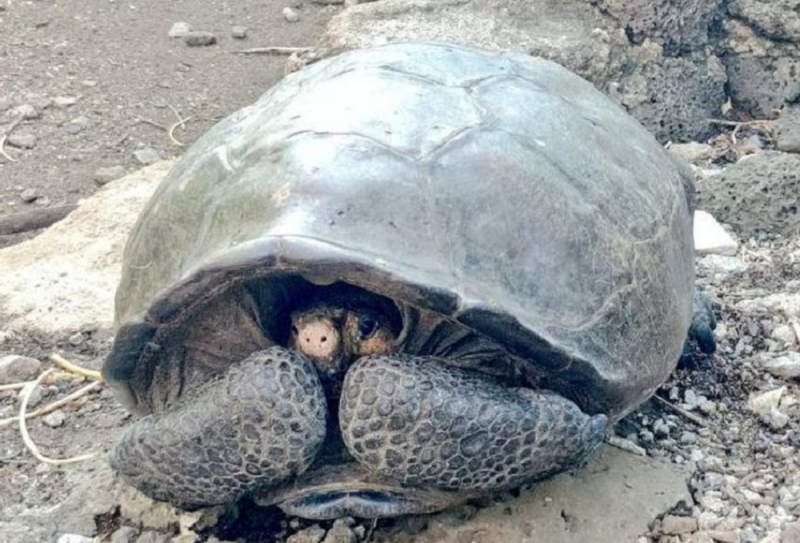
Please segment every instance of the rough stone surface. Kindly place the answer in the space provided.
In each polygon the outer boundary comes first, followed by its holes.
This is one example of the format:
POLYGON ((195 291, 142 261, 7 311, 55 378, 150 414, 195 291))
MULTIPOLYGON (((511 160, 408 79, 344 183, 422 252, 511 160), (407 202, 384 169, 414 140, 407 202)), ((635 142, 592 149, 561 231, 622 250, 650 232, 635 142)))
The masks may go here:
MULTIPOLYGON (((725 20, 724 27, 727 38, 726 43, 727 55, 725 55, 731 98, 752 115, 758 118, 773 118, 776 110, 780 109, 784 104, 793 103, 800 97, 800 45, 795 41, 780 38, 770 39, 759 25, 759 21, 748 17, 753 12, 744 12, 742 18, 725 20)), ((787 2, 753 2, 771 13, 774 28, 780 28, 782 19, 788 19, 781 10, 787 2)), ((737 3, 733 3, 732 10, 735 15, 737 3)))
POLYGON ((785 386, 764 392, 752 393, 748 401, 748 407, 765 423, 770 425, 773 429, 778 430, 782 429, 788 424, 789 420, 788 416, 782 411, 779 408, 787 388, 785 386))
POLYGON ((705 143, 693 142, 686 142, 688 143, 674 144, 669 147, 669 151, 683 160, 688 163, 693 164, 710 159, 714 152, 713 147, 705 143))
POLYGON ((793 522, 785 525, 781 534, 781 543, 800 543, 800 522, 793 522))
POLYGON ((769 372, 777 377, 785 379, 795 379, 800 378, 800 353, 794 352, 787 352, 785 355, 774 359, 765 361, 762 366, 769 372))
POLYGON ((773 39, 800 42, 800 0, 731 0, 728 6, 729 12, 738 18, 745 20, 754 28, 764 35, 773 39))
POLYGON ((640 43, 646 39, 655 39, 672 51, 683 51, 703 48, 709 41, 708 30, 723 0, 692 0, 677 2, 666 0, 597 0, 593 3, 616 18, 625 26, 630 37, 634 43, 640 43))
MULTIPOLYGON (((519 50, 556 61, 588 79, 622 105, 661 139, 692 139, 709 133, 707 118, 716 116, 720 104, 724 102, 725 67, 715 56, 699 52, 679 57, 667 56, 663 45, 651 40, 632 45, 625 33, 626 25, 600 9, 580 0, 547 0, 539 2, 523 2, 512 0, 385 0, 346 10, 334 18, 313 57, 327 56, 346 50, 408 39, 431 39, 481 47, 493 50, 519 50)), ((704 20, 702 3, 694 2, 699 20, 704 20)), ((639 2, 639 8, 646 9, 645 2, 639 2)))
POLYGON ((433 516, 428 530, 419 535, 415 543, 460 543, 474 541, 485 543, 506 543, 514 541, 538 541, 550 543, 572 543, 576 541, 590 541, 594 543, 616 543, 633 541, 648 530, 648 525, 657 514, 669 509, 683 499, 691 503, 686 483, 688 472, 679 466, 665 464, 657 460, 635 456, 603 445, 590 459, 586 467, 573 474, 563 474, 523 492, 520 498, 480 510, 473 518, 454 525, 447 521, 447 515, 433 516), (601 503, 602 514, 596 514, 601 503))
POLYGON ((767 232, 790 236, 800 233, 800 155, 775 151, 763 151, 741 161, 726 169, 720 174, 697 180, 697 193, 698 207, 710 212, 721 221, 734 227, 738 234, 749 237, 761 232, 767 232))
POLYGON ((701 210, 697 210, 694 216, 694 241, 696 254, 701 255, 715 255, 732 256, 736 254, 738 245, 736 241, 716 220, 710 213, 701 210))
POLYGON ((11 355, 0 358, 0 385, 14 383, 31 380, 37 377, 41 371, 42 365, 40 361, 29 357, 14 355, 11 355))
POLYGON ((129 232, 142 208, 173 163, 164 161, 108 184, 67 217, 31 240, 0 250, 0 319, 6 331, 32 329, 69 337, 76 330, 110 328, 113 320, 113 299, 120 275, 122 251, 129 232))
POLYGON ((800 107, 786 108, 776 122, 776 149, 786 152, 800 153, 800 107))

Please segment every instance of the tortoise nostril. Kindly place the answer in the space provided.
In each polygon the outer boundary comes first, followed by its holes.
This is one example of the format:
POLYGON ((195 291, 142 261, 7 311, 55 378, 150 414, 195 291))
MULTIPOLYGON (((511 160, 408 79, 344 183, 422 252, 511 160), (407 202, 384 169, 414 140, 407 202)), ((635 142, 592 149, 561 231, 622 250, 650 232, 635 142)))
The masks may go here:
POLYGON ((327 341, 327 337, 325 336, 324 335, 321 339, 322 344, 323 343, 327 341))

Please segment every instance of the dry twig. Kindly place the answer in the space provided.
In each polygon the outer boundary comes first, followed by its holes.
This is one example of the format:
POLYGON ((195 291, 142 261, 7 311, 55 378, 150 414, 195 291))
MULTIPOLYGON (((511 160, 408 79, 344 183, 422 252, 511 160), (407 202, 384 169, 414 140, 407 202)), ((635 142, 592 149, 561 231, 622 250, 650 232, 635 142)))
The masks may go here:
POLYGON ((12 121, 8 128, 5 132, 0 138, 0 156, 2 156, 6 159, 11 162, 16 162, 17 160, 8 154, 5 150, 5 144, 8 137, 15 128, 22 122, 23 118, 21 116, 12 121))
MULTIPOLYGON (((102 385, 102 381, 93 381, 93 382, 81 388, 59 400, 53 402, 37 410, 26 413, 26 418, 30 419, 45 415, 83 396, 102 385)), ((0 419, 0 429, 10 426, 19 421, 19 416, 0 419)))
POLYGON ((49 357, 51 361, 66 371, 95 381, 102 381, 102 376, 99 371, 87 369, 74 364, 65 359, 58 354, 53 354, 49 357))
POLYGON ((26 382, 21 382, 8 384, 4 385, 0 385, 0 391, 14 390, 18 390, 23 388, 33 382, 31 381, 24 381, 26 382))
POLYGON ((297 47, 275 46, 267 47, 255 48, 231 51, 232 54, 252 55, 256 55, 260 54, 265 55, 288 55, 310 51, 312 47, 297 47))
POLYGON ((170 105, 169 107, 177 117, 178 121, 170 126, 168 130, 168 135, 171 141, 176 145, 182 148, 184 145, 181 141, 177 140, 174 135, 174 132, 177 127, 185 128, 186 121, 187 122, 193 118, 189 117, 185 119, 181 116, 177 109, 170 105))
MULTIPOLYGON (((19 428, 24 443, 33 456, 43 463, 54 465, 60 465, 78 462, 95 457, 93 453, 65 459, 53 459, 42 455, 28 433, 26 421, 27 417, 27 406, 32 392, 46 376, 54 370, 50 369, 44 372, 32 383, 23 390, 19 415, 19 428)), ((98 383, 91 383, 94 385, 98 383)))
POLYGON ((140 123, 148 124, 149 125, 160 129, 166 132, 170 129, 167 127, 161 124, 146 118, 138 117, 137 122, 137 124, 140 123))
POLYGON ((684 417, 698 425, 702 427, 706 427, 707 423, 705 419, 678 406, 671 403, 665 399, 658 396, 654 394, 653 398, 665 406, 684 417))

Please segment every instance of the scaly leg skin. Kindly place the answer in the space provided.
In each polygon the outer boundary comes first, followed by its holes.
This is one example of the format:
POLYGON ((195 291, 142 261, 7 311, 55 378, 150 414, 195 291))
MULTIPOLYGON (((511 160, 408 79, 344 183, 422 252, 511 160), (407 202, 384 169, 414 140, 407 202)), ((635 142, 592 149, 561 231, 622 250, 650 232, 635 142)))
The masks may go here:
POLYGON ((710 301, 703 293, 696 291, 693 298, 693 313, 689 333, 689 338, 696 341, 702 352, 708 354, 713 353, 716 349, 716 341, 713 331, 716 327, 716 319, 710 301))
POLYGON ((131 484, 150 497, 187 509, 232 502, 257 489, 271 487, 305 471, 318 453, 326 433, 326 400, 313 364, 303 356, 278 346, 254 354, 184 397, 168 410, 143 417, 127 429, 111 453, 111 465, 131 484))
POLYGON ((395 479, 405 486, 449 490, 489 491, 511 488, 565 470, 579 462, 602 441, 608 419, 603 415, 587 416, 573 403, 557 395, 520 389, 508 389, 480 373, 451 366, 435 358, 396 355, 368 357, 359 361, 348 371, 340 404, 340 423, 345 443, 354 458, 369 471, 395 479))

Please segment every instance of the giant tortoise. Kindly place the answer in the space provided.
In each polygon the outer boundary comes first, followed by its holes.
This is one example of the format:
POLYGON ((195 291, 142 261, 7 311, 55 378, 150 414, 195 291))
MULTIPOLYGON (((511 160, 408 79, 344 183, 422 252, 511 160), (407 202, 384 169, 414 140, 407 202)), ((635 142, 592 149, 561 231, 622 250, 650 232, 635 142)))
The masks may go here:
POLYGON ((586 81, 555 63, 515 53, 499 53, 435 43, 402 43, 345 53, 292 73, 253 104, 226 118, 195 143, 164 180, 141 215, 128 241, 116 304, 118 334, 102 373, 124 406, 140 416, 121 437, 111 455, 112 466, 145 494, 187 509, 249 498, 308 518, 377 517, 438 510, 478 495, 520 486, 577 465, 603 438, 606 427, 650 397, 674 369, 692 321, 694 265, 692 237, 693 187, 688 173, 634 120, 586 81))

